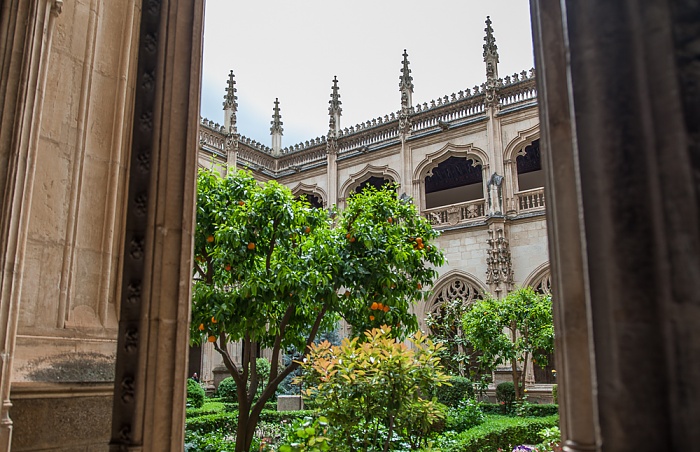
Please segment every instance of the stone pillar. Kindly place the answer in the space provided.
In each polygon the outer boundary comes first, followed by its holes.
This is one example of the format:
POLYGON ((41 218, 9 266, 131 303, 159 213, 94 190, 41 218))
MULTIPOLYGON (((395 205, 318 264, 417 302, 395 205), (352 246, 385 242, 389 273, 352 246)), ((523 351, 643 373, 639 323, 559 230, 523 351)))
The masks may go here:
POLYGON ((700 26, 700 3, 673 0, 626 3, 592 0, 587 2, 546 0, 531 0, 548 212, 548 228, 553 279, 562 437, 568 451, 601 450, 694 450, 700 442, 700 359, 700 292, 696 289, 700 274, 700 106, 697 31, 700 26))
POLYGON ((170 451, 183 449, 185 397, 189 327, 191 261, 193 244, 197 146, 204 4, 202 0, 154 0, 143 2, 129 187, 126 222, 119 335, 115 381, 111 451, 170 451))
POLYGON ((45 85, 55 19, 61 11, 62 0, 4 0, 2 4, 0 31, 1 40, 0 49, 0 184, 3 194, 0 211, 0 393, 2 403, 0 419, 0 450, 9 451, 12 437, 12 422, 9 416, 10 403, 10 387, 18 321, 32 191, 45 85))

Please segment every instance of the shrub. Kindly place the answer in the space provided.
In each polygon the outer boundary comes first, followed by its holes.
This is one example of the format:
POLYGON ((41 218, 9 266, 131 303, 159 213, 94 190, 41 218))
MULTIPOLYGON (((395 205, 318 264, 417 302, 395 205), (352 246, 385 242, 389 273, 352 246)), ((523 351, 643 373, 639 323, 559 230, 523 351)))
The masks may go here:
POLYGON ((514 384, 511 382, 504 382, 497 385, 496 390, 496 397, 498 402, 504 404, 504 412, 509 412, 515 399, 515 393, 514 384))
POLYGON ((192 379, 187 379, 187 403, 189 407, 199 408, 203 405, 204 401, 205 393, 203 388, 199 383, 192 379))
POLYGON ((221 398, 227 402, 235 402, 237 399, 237 389, 235 381, 232 377, 225 377, 220 383, 217 389, 216 393, 217 397, 221 398))
POLYGON ((439 450, 445 452, 492 452, 499 449, 510 450, 517 444, 537 444, 540 440, 538 433, 544 429, 558 426, 558 416, 553 416, 538 418, 524 418, 490 415, 484 423, 461 433, 445 435, 438 440, 436 445, 439 450))
POLYGON ((474 391, 473 386, 470 380, 464 377, 458 376, 452 376, 449 380, 450 386, 442 385, 436 395, 439 402, 449 407, 457 407, 463 400, 475 397, 474 396, 474 391))
POLYGON ((558 404, 558 388, 557 384, 553 384, 552 387, 553 404, 558 404))
POLYGON ((185 437, 184 452, 235 452, 235 441, 229 441, 226 437, 226 433, 218 432, 202 434, 187 431, 185 437))
MULTIPOLYGON (((522 415, 533 417, 544 417, 558 414, 558 405, 550 404, 527 404, 527 412, 522 415)), ((503 414, 504 406, 499 404, 481 402, 479 405, 480 409, 486 414, 503 414)))
POLYGON ((221 402, 211 402, 210 400, 206 400, 202 406, 198 408, 187 408, 186 413, 186 418, 192 418, 210 414, 214 414, 225 410, 225 405, 221 402))
POLYGON ((295 420, 286 431, 285 437, 278 449, 279 452, 321 452, 330 450, 329 439, 326 435, 328 428, 328 421, 325 417, 321 416, 316 419, 309 417, 295 420))
POLYGON ((478 403, 472 399, 462 401, 458 406, 449 409, 446 424, 446 429, 452 431, 461 432, 481 424, 485 421, 485 416, 478 403))
POLYGON ((208 434, 216 432, 231 432, 235 431, 237 424, 237 412, 220 412, 218 413, 205 415, 197 417, 186 419, 186 431, 193 432, 200 434, 208 434))

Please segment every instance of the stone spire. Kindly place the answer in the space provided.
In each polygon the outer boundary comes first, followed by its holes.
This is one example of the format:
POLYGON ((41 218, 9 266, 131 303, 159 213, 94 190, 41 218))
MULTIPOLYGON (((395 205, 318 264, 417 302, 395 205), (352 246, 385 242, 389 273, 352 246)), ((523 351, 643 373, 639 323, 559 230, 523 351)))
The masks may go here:
POLYGON ((283 132, 281 117, 278 98, 274 100, 273 115, 270 128, 272 139, 272 145, 273 153, 279 154, 281 147, 281 143, 283 132))
POLYGON ((404 49, 401 73, 399 87, 401 95, 401 109, 399 113, 399 131, 404 135, 410 135, 411 127, 411 120, 410 115, 412 111, 412 97, 414 85, 412 76, 410 75, 411 71, 409 67, 408 55, 406 49, 404 49))
POLYGON ((408 55, 406 49, 404 49, 402 65, 399 88, 401 93, 401 101, 402 109, 410 109, 412 105, 412 96, 414 87, 412 75, 410 75, 411 71, 409 67, 408 55))
POLYGON ((498 80, 498 65, 499 59, 497 47, 493 33, 492 23, 489 16, 487 16, 485 29, 486 35, 484 39, 483 52, 484 61, 486 64, 486 70, 487 80, 498 80))
POLYGON ((223 108, 225 113, 224 124, 227 133, 234 134, 237 132, 236 118, 237 108, 238 107, 237 100, 235 84, 234 75, 233 71, 231 69, 227 82, 226 93, 224 97, 223 108))
POLYGON ((339 90, 337 77, 335 75, 334 77, 331 94, 329 102, 329 114, 330 118, 329 123, 329 139, 332 137, 337 137, 337 133, 340 129, 340 118, 342 111, 339 90))

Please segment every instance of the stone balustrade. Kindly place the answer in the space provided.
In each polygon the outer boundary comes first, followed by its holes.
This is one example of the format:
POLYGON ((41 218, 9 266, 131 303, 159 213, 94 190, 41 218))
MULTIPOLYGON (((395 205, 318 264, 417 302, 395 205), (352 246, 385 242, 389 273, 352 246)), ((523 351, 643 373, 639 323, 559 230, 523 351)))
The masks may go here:
POLYGON ((465 224, 482 219, 485 215, 485 199, 481 199, 423 210, 422 215, 437 229, 461 224, 465 224))
POLYGON ((516 193, 518 213, 543 209, 545 208, 545 201, 544 188, 537 188, 535 189, 527 190, 516 193))

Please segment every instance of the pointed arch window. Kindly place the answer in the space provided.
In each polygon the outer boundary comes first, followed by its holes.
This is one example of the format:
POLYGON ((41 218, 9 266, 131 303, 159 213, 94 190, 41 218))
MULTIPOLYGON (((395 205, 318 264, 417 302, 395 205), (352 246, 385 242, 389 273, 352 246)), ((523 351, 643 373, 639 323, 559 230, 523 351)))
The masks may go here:
POLYGON ((470 158, 451 156, 437 165, 425 178, 425 205, 427 209, 466 202, 483 198, 483 173, 481 164, 470 158))

